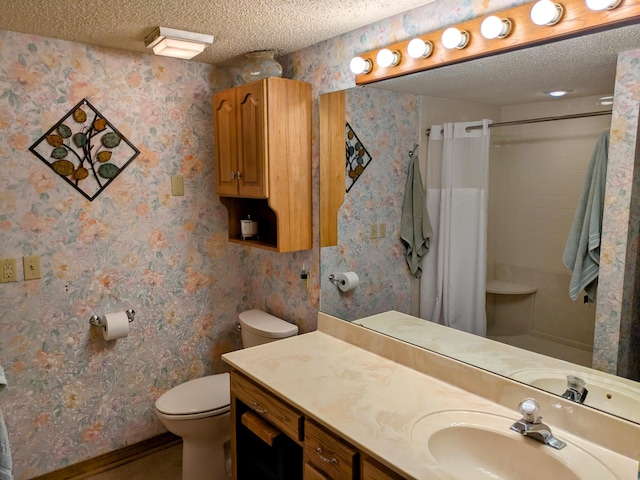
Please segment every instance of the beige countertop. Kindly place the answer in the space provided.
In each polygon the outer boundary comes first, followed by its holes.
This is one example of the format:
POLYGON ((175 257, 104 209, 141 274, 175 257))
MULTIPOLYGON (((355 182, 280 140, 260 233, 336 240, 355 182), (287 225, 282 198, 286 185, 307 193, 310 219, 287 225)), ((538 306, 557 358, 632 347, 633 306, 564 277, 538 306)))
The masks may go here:
MULTIPOLYGON (((416 421, 428 414, 444 410, 474 410, 492 413, 517 420, 520 416, 517 412, 450 384, 319 331, 225 354, 223 358, 227 363, 309 416, 321 423, 345 440, 408 478, 416 479, 433 478, 454 478, 427 457, 421 447, 411 441, 412 429, 416 421)), ((619 479, 629 480, 634 477, 638 462, 577 437, 566 431, 554 429, 554 434, 568 443, 586 448, 612 471, 619 479)))

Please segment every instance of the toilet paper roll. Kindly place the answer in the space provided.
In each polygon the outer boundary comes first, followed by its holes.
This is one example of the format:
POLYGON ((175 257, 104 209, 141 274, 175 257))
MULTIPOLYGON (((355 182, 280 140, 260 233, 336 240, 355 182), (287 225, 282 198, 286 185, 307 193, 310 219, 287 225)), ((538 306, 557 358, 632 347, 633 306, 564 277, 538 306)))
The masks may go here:
POLYGON ((104 326, 103 329, 103 335, 105 340, 114 340, 128 336, 129 332, 129 320, 126 312, 118 312, 104 315, 101 319, 104 326))
POLYGON ((351 290, 355 288, 359 285, 360 281, 358 275, 353 271, 342 273, 337 275, 336 279, 338 287, 341 291, 346 292, 351 290))

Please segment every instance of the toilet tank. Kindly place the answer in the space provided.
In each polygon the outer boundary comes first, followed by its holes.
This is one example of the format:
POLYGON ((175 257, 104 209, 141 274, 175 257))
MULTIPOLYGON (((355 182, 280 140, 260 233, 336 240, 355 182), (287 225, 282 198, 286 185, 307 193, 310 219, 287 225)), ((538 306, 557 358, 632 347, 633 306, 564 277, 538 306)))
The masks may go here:
POLYGON ((241 332, 243 348, 247 348, 253 346, 270 342, 284 338, 295 336, 298 332, 298 327, 292 324, 258 309, 253 309, 239 313, 239 320, 241 327, 241 332))

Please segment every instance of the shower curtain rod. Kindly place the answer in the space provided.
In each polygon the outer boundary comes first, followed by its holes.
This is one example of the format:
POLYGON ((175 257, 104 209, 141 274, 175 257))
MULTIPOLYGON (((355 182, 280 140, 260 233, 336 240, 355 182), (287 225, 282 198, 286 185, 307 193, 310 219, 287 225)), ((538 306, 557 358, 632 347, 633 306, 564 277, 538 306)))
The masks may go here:
MULTIPOLYGON (((605 115, 609 115, 613 112, 610 110, 606 110, 602 111, 598 111, 585 113, 572 114, 561 116, 546 117, 522 120, 506 122, 493 123, 488 125, 490 128, 495 127, 509 126, 525 124, 560 120, 573 119, 605 115)), ((468 126, 467 130, 483 129, 482 125, 468 126)), ((430 128, 426 130, 427 137, 430 133, 430 128)))

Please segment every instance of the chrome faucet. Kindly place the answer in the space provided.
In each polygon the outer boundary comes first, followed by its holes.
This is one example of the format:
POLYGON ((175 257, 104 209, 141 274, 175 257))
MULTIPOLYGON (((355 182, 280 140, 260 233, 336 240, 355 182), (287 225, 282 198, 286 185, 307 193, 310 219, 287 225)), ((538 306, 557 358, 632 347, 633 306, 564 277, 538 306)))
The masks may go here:
POLYGON ((566 443, 554 437, 549 426, 541 422, 542 417, 538 415, 540 408, 535 399, 531 398, 525 398, 519 405, 519 409, 523 417, 512 425, 511 429, 525 436, 550 446, 556 449, 561 449, 565 447, 566 443))
POLYGON ((573 401, 579 403, 583 404, 589 391, 585 388, 585 381, 579 377, 571 375, 567 375, 567 390, 563 393, 562 397, 573 401))

